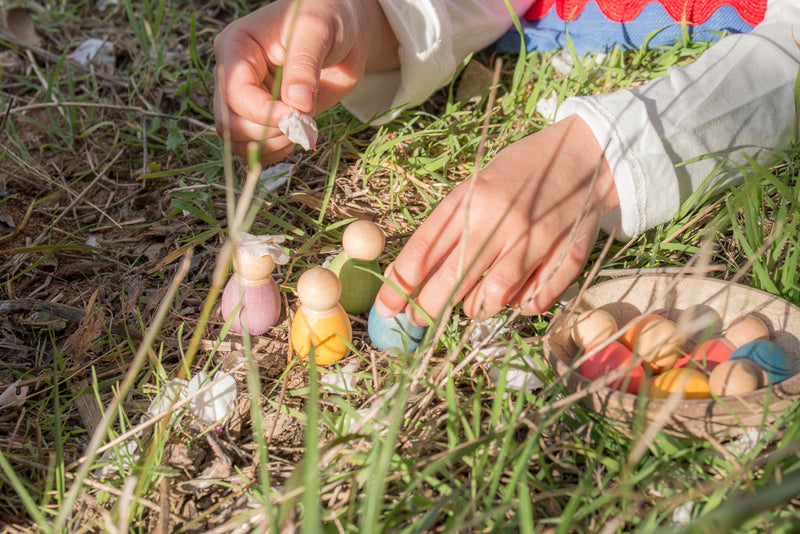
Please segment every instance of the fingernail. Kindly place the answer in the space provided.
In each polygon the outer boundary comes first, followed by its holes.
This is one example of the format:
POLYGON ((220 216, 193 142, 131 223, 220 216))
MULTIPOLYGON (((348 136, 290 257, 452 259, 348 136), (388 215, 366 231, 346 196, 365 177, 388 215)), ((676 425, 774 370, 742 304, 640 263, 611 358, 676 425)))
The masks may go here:
POLYGON ((374 306, 375 304, 375 310, 380 317, 387 318, 392 318, 395 314, 390 309, 379 300, 376 300, 374 306))
POLYGON ((423 327, 428 325, 424 318, 418 313, 416 311, 413 306, 409 304, 405 310, 406 315, 412 324, 419 327, 423 327))
POLYGON ((292 105, 300 111, 307 112, 311 112, 314 102, 313 92, 308 88, 304 86, 299 86, 290 86, 287 91, 286 96, 292 105))

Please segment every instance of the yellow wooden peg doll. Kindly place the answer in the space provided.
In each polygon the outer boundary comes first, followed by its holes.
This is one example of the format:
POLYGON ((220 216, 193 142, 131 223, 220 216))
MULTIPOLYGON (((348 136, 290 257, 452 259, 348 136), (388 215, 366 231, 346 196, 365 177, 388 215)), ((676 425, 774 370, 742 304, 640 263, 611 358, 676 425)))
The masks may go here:
POLYGON ((317 365, 329 365, 342 359, 348 352, 348 345, 352 340, 352 331, 349 319, 345 311, 339 303, 341 287, 338 277, 330 270, 320 267, 314 267, 301 275, 296 288, 300 304, 295 314, 291 329, 291 340, 293 348, 304 359, 308 359, 313 352, 317 365))

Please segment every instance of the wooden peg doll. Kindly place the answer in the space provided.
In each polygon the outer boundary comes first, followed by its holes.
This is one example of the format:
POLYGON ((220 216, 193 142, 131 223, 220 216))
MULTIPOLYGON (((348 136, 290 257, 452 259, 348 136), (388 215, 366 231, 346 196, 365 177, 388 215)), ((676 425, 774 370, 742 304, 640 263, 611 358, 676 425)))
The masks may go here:
POLYGON ((232 315, 231 328, 234 332, 241 333, 246 329, 250 335, 261 335, 276 323, 281 314, 280 290, 271 274, 276 264, 284 264, 288 262, 288 256, 278 244, 285 240, 285 236, 261 236, 244 233, 242 241, 236 245, 234 256, 234 273, 228 281, 223 292, 221 307, 223 319, 227 321, 232 315))
POLYGON ((385 242, 385 235, 379 226, 371 221, 359 220, 348 225, 343 234, 342 243, 343 251, 333 259, 329 267, 339 278, 341 283, 341 296, 339 301, 346 312, 355 315, 366 313, 371 307, 382 284, 381 279, 362 269, 376 273, 380 273, 380 268, 377 260, 384 250, 385 242))
POLYGON ((291 326, 291 344, 302 359, 308 359, 313 351, 317 365, 329 365, 342 359, 349 350, 348 343, 352 342, 352 331, 350 321, 345 311, 339 303, 341 288, 338 277, 330 270, 320 267, 313 267, 300 276, 297 286, 297 293, 300 303, 291 326))

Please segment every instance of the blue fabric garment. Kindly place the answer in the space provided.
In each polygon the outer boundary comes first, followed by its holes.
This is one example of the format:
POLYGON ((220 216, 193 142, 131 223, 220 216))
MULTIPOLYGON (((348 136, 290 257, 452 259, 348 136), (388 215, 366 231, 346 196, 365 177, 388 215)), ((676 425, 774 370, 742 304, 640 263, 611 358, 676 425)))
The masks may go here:
MULTIPOLYGON (((715 41, 720 38, 720 33, 747 33, 754 27, 746 23, 734 8, 726 5, 719 8, 705 22, 693 26, 676 23, 661 4, 654 2, 645 6, 637 17, 629 22, 620 23, 607 19, 594 1, 589 1, 577 19, 568 22, 561 19, 553 9, 540 20, 533 21, 520 19, 525 40, 526 50, 543 52, 567 48, 569 36, 577 53, 583 55, 592 52, 605 52, 618 45, 625 49, 639 49, 646 41, 649 48, 653 48, 671 45, 681 39, 684 31, 694 40, 715 41)), ((520 48, 520 35, 513 26, 491 49, 504 52, 518 52, 520 48)))

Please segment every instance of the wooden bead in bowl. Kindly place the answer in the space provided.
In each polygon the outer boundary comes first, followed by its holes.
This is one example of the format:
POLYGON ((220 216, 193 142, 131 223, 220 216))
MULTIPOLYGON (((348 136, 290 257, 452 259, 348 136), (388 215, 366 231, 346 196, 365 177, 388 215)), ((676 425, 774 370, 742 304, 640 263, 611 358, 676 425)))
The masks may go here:
POLYGON ((664 319, 663 316, 655 314, 648 314, 635 317, 630 320, 624 325, 625 329, 618 340, 633 351, 635 348, 636 341, 645 327, 656 320, 664 319))
POLYGON ((768 340, 759 339, 750 342, 736 349, 732 354, 730 360, 745 359, 752 360, 761 367, 764 371, 767 384, 777 384, 787 379, 795 374, 794 364, 792 359, 784 349, 776 343, 768 340))
POLYGON ((680 356, 685 344, 685 340, 678 330, 677 324, 669 319, 659 318, 648 323, 642 330, 635 342, 634 353, 644 359, 644 366, 646 370, 650 370, 654 375, 672 367, 680 356))
POLYGON ((588 355, 581 365, 579 371, 582 376, 590 380, 595 380, 603 377, 621 368, 628 369, 628 373, 606 385, 612 389, 623 390, 633 394, 639 393, 640 387, 646 377, 645 372, 641 364, 634 365, 633 354, 627 347, 617 341, 612 341, 603 347, 593 346, 586 350, 588 355))
POLYGON ((691 352, 690 356, 683 356, 678 359, 673 367, 677 368, 691 365, 708 374, 714 370, 718 365, 728 360, 735 349, 725 338, 712 338, 695 347, 691 352))
POLYGON ((583 350, 587 348, 598 344, 608 339, 617 332, 617 323, 613 316, 607 311, 601 309, 587 310, 579 316, 573 326, 571 332, 572 338, 579 350, 583 350))
POLYGON ((752 360, 742 358, 723 362, 716 366, 709 376, 709 389, 712 394, 719 397, 743 395, 750 393, 766 385, 763 369, 752 360))
POLYGON ((676 392, 680 392, 682 398, 687 399, 701 399, 710 398, 709 382, 707 376, 699 370, 686 367, 669 369, 654 377, 650 389, 650 397, 657 399, 666 399, 676 392))
POLYGON ((752 314, 745 314, 734 320, 726 329, 725 334, 726 339, 735 347, 739 347, 756 340, 770 340, 770 331, 766 324, 756 316, 752 314))
POLYGON ((687 339, 693 339, 696 344, 714 337, 719 337, 722 327, 722 319, 719 313, 706 305, 689 305, 678 313, 677 322, 686 333, 687 339))

